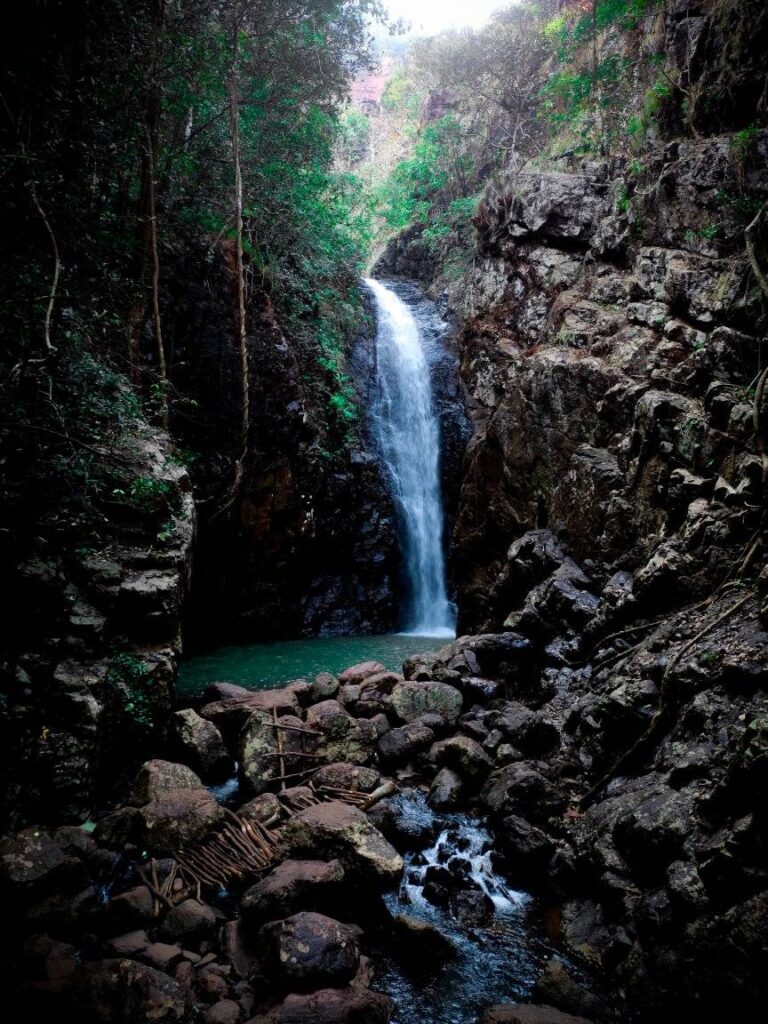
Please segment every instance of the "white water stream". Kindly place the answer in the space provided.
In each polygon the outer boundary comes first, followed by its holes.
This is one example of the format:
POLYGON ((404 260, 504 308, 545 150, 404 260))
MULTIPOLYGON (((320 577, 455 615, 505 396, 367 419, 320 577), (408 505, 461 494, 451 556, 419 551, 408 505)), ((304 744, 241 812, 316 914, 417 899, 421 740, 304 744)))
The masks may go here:
POLYGON ((455 613, 447 594, 443 534, 443 509, 439 474, 440 440, 439 426, 433 403, 429 367, 419 326, 410 309, 391 289, 373 279, 365 279, 376 303, 376 391, 372 419, 399 519, 407 587, 405 627, 408 632, 420 635, 453 637, 455 628, 455 613))

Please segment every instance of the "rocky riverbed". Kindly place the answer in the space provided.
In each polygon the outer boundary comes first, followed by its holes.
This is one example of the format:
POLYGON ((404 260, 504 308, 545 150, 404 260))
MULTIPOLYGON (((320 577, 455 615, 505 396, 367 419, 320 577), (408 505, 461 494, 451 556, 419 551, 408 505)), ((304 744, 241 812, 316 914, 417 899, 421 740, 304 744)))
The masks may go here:
POLYGON ((384 1022, 416 1019, 407 994, 428 986, 456 953, 456 934, 488 944, 488 985, 474 1010, 486 1022, 644 1019, 694 1006, 693 987, 719 1004, 752 1005, 759 983, 752 972, 765 946, 759 922, 766 881, 760 813, 754 797, 765 783, 764 676, 768 645, 752 594, 729 594, 631 633, 613 628, 627 597, 627 582, 617 578, 599 592, 546 531, 533 531, 512 552, 512 568, 531 583, 504 633, 462 637, 433 654, 417 654, 396 674, 373 662, 257 693, 226 683, 212 684, 202 703, 173 713, 165 757, 144 763, 128 791, 90 827, 28 828, 2 842, 0 866, 8 922, 1 955, 6 982, 40 1018, 66 1019, 75 1006, 82 1021, 271 1021, 384 1022), (504 914, 476 870, 482 847, 463 857, 459 829, 452 847, 436 851, 436 840, 456 813, 470 812, 489 833, 495 896, 523 891, 539 896, 539 923, 521 928, 517 959, 488 937, 505 929, 504 914), (269 837, 270 864, 217 885, 217 865, 188 870, 189 855, 233 821, 269 837), (494 1006, 493 992, 499 970, 511 994, 494 1006), (661 693, 673 703, 662 723, 653 713, 661 693), (414 805, 448 817, 444 821, 413 813, 414 805), (424 981, 406 981, 414 964, 426 973, 424 981), (444 916, 418 914, 427 904, 444 916))

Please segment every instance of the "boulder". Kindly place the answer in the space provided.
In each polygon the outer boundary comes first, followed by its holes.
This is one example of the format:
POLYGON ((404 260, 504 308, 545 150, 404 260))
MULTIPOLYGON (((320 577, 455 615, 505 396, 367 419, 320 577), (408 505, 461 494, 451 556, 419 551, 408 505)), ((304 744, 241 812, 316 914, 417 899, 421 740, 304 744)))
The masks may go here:
POLYGON ((358 684, 369 677, 374 676, 387 671, 386 667, 381 663, 374 661, 368 661, 349 667, 340 674, 339 679, 341 685, 350 684, 358 684))
POLYGON ((432 808, 439 811, 454 808, 461 800, 465 789, 461 779, 452 769, 445 767, 438 772, 431 785, 427 801, 432 808))
POLYGON ((268 792, 259 795, 248 801, 237 809, 238 816, 251 821, 257 821, 265 824, 269 822, 274 823, 283 816, 283 808, 278 798, 274 793, 268 792))
POLYGON ((244 926, 252 935, 265 922, 289 915, 301 909, 319 911, 329 909, 338 897, 339 890, 344 880, 345 872, 340 862, 334 859, 329 861, 288 859, 279 864, 263 878, 244 893, 241 903, 241 916, 244 926))
POLYGON ((259 944, 269 976, 278 979, 284 988, 293 991, 311 991, 323 985, 344 985, 354 977, 360 961, 359 938, 360 930, 318 913, 304 911, 285 919, 266 923, 259 932, 259 944))
POLYGON ((47 832, 39 828, 32 827, 0 840, 0 881, 18 890, 39 893, 59 885, 66 876, 76 870, 81 874, 80 863, 77 858, 69 857, 47 832))
POLYGON ((103 909, 102 915, 107 929, 112 932, 120 934, 149 926, 152 922, 153 916, 154 901, 151 891, 144 885, 134 887, 112 898, 103 909))
POLYGON ((601 1000, 575 981, 560 961, 553 958, 547 963, 543 972, 535 983, 532 995, 536 1001, 556 1008, 566 1013, 581 1015, 587 1014, 598 1019, 605 1017, 605 1008, 601 1000))
POLYGON ((469 783, 479 785, 487 776, 492 767, 491 760, 478 742, 472 738, 462 735, 457 735, 435 743, 431 748, 429 754, 430 760, 440 768, 450 768, 463 780, 469 783))
POLYGON ((213 830, 222 824, 225 816, 222 808, 206 789, 175 789, 163 793, 139 810, 142 822, 141 838, 145 848, 156 855, 172 854, 175 850, 189 844, 203 841, 213 830))
POLYGON ((456 948, 452 942, 430 923, 406 914, 400 914, 392 919, 394 938, 393 951, 398 958, 404 958, 406 968, 428 969, 456 956, 456 948))
POLYGON ((392 884, 399 880, 403 867, 402 858, 371 823, 362 811, 341 802, 332 801, 307 808, 292 817, 283 829, 281 844, 284 852, 288 856, 307 854, 338 859, 352 878, 373 881, 379 884, 392 884))
POLYGON ((174 745, 179 754, 203 779, 214 781, 225 778, 231 773, 232 763, 223 741, 221 734, 213 723, 202 718, 193 710, 188 708, 174 713, 170 720, 170 729, 174 745))
POLYGON ((513 763, 495 771, 488 779, 481 794, 482 801, 493 813, 505 816, 520 816, 536 824, 562 812, 566 804, 565 796, 544 776, 538 762, 523 762, 513 763))
POLYGON ((248 715, 239 734, 237 752, 241 785, 245 791, 258 795, 264 793, 280 773, 279 759, 277 755, 278 746, 272 716, 263 711, 253 710, 248 715))
POLYGON ((213 682, 207 686, 204 694, 206 701, 210 703, 223 700, 227 700, 240 697, 248 697, 251 691, 242 686, 228 682, 213 682))
POLYGON ((212 702, 201 707, 199 711, 200 716, 216 725, 227 742, 234 742, 242 728, 253 712, 260 712, 271 719, 274 710, 279 714, 298 714, 299 704, 296 694, 290 690, 276 689, 277 690, 248 691, 246 698, 238 697, 212 702))
POLYGON ((179 985, 164 973, 149 966, 128 959, 98 960, 79 969, 68 994, 74 1018, 85 1024, 134 1024, 138 1021, 150 1021, 154 1024, 186 1024, 194 1019, 193 1009, 187 1002, 179 985))
POLYGON ((322 989, 310 994, 290 994, 277 1009, 265 1018, 265 1024, 389 1024, 393 1009, 393 1001, 384 995, 364 988, 351 987, 342 989, 322 989))
POLYGON ((216 927, 216 916, 211 907, 195 899, 187 899, 172 908, 165 917, 162 924, 161 932, 164 936, 176 939, 202 938, 211 933, 216 927))
POLYGON ((74 946, 54 939, 47 935, 31 935, 23 944, 23 954, 28 973, 34 977, 33 988, 58 995, 67 985, 77 969, 80 955, 74 946))
POLYGON ((203 1016, 204 1024, 237 1024, 240 1018, 241 1009, 240 1004, 230 999, 222 999, 207 1008, 203 1016))
POLYGON ((385 764, 400 764, 409 760, 415 755, 427 750, 433 742, 435 737, 432 729, 420 722, 413 722, 400 727, 389 730, 378 740, 378 748, 379 756, 385 764))
POLYGON ((371 793, 378 786, 381 779, 380 773, 374 769, 352 764, 345 762, 337 762, 320 768, 313 777, 313 784, 316 789, 322 787, 371 793))
POLYGON ((407 681, 396 685, 392 691, 390 699, 392 710, 400 720, 408 723, 414 721, 424 714, 431 713, 439 715, 445 723, 455 723, 461 713, 463 701, 462 693, 454 687, 440 682, 423 682, 407 681))
POLYGON ((131 800, 137 806, 142 806, 157 799, 164 793, 186 789, 205 789, 203 782, 195 772, 185 765, 158 759, 145 762, 140 768, 133 785, 131 800))
POLYGON ((496 720, 496 728, 501 731, 514 747, 527 756, 539 757, 550 753, 560 747, 560 736, 557 727, 539 712, 532 711, 522 704, 515 702, 506 702, 503 713, 496 720))
POLYGON ((437 835, 437 822, 430 816, 413 810, 413 806, 396 796, 390 799, 384 799, 377 803, 367 814, 369 819, 393 845, 400 852, 425 849, 437 835))
POLYGON ((332 699, 336 697, 339 691, 340 685, 338 678, 328 672, 324 672, 317 675, 311 687, 311 703, 314 704, 328 699, 332 699))
POLYGON ((322 739, 316 739, 316 751, 330 762, 345 762, 361 765, 369 763, 372 758, 378 736, 375 725, 367 720, 356 720, 337 700, 326 700, 308 709, 307 716, 307 726, 324 734, 322 739))
POLYGON ((179 945, 161 942, 153 942, 143 952, 142 957, 150 966, 167 973, 171 973, 174 967, 184 959, 184 953, 179 945))
POLYGON ((138 929, 110 939, 107 944, 111 953, 118 957, 139 958, 150 945, 151 941, 145 929, 138 929))

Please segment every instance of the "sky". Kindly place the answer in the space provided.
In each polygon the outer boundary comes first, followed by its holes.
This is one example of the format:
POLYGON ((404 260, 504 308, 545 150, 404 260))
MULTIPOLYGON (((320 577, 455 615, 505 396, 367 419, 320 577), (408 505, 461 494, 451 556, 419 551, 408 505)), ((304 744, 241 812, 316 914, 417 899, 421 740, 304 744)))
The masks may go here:
POLYGON ((411 23, 413 32, 420 35, 430 35, 451 28, 468 26, 477 27, 483 25, 494 10, 510 5, 513 0, 383 0, 393 18, 402 18, 411 23))

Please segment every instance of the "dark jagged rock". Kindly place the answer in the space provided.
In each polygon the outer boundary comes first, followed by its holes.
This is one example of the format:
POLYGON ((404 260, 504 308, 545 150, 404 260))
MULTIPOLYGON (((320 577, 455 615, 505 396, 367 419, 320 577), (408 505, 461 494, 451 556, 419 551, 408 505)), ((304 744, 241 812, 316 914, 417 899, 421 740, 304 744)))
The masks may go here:
POLYGON ((185 1000, 180 986, 163 972, 128 959, 100 961, 86 965, 78 972, 68 993, 72 1008, 79 1018, 88 1024, 131 1024, 138 1020, 151 1020, 160 1024, 186 1024, 194 1019, 193 1007, 185 1000))
POLYGON ((346 925, 318 913, 302 911, 289 918, 265 924, 259 932, 259 944, 263 952, 267 968, 288 989, 294 991, 312 991, 324 985, 342 986, 354 977, 360 961, 359 938, 360 930, 354 926, 346 925))
POLYGON ((204 779, 215 781, 226 777, 231 771, 233 765, 220 733, 212 722, 204 720, 193 709, 185 709, 175 713, 171 719, 171 731, 173 741, 187 763, 204 779))

